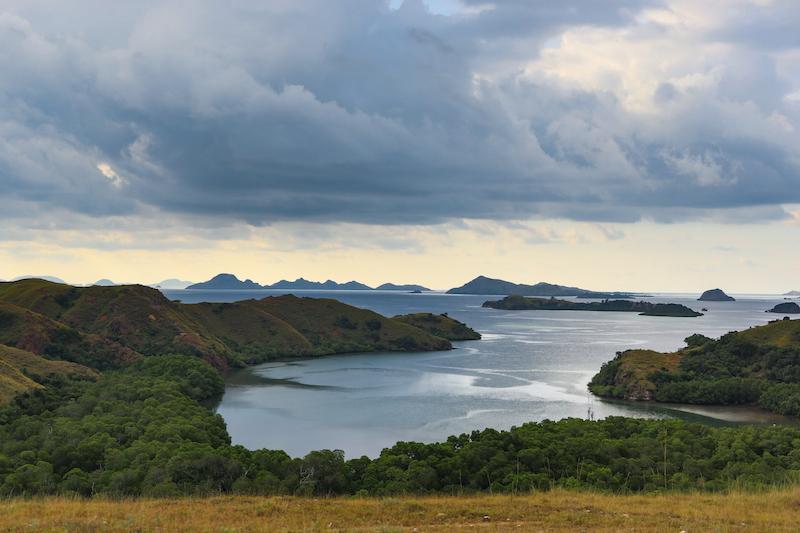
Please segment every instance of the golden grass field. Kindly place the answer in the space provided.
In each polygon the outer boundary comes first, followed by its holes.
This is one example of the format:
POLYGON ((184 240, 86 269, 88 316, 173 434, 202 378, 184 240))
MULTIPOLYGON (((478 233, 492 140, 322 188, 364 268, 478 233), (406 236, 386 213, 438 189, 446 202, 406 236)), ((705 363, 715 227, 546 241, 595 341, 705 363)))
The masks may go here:
POLYGON ((257 497, 235 496, 162 500, 111 500, 105 499, 81 500, 60 498, 16 499, 0 502, 0 531, 107 531, 220 532, 257 531, 296 532, 339 531, 399 532, 416 531, 662 531, 666 532, 729 531, 798 531, 800 527, 800 488, 759 493, 687 494, 625 496, 558 490, 546 493, 512 496, 360 498, 339 498, 257 497))

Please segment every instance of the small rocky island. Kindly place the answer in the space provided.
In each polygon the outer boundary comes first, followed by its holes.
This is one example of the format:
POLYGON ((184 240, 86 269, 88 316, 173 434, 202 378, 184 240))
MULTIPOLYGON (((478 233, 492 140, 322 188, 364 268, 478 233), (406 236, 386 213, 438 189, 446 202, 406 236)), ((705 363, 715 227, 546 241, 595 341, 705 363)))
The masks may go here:
POLYGON ((800 305, 794 302, 784 302, 776 305, 771 309, 766 312, 772 313, 789 314, 800 314, 800 305))
POLYGON ((706 290, 698 299, 698 301, 735 301, 735 298, 728 295, 723 291, 718 288, 716 289, 706 290))
POLYGON ((646 316, 681 317, 696 317, 704 315, 680 304, 664 303, 654 303, 641 301, 617 300, 605 300, 598 302, 588 302, 584 303, 552 298, 535 298, 519 296, 509 296, 500 300, 483 302, 482 307, 505 310, 559 310, 582 311, 633 312, 646 316))

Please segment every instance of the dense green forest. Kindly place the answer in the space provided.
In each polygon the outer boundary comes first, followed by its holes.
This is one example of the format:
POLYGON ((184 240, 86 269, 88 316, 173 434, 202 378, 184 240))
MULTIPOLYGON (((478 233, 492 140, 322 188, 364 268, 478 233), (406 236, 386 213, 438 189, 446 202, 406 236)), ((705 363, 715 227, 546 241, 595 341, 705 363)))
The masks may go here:
POLYGON ((641 350, 631 350, 619 353, 615 359, 605 364, 590 383, 590 389, 600 396, 697 404, 740 405, 757 405, 776 413, 795 416, 800 415, 800 321, 781 320, 740 332, 731 332, 716 340, 697 334, 686 338, 687 347, 678 352, 670 354, 641 350))
POLYGON ((0 410, 0 495, 67 494, 129 496, 165 496, 218 493, 331 495, 336 494, 383 495, 409 493, 517 492, 556 487, 587 487, 618 491, 650 491, 691 489, 720 490, 736 485, 757 487, 795 481, 800 471, 800 430, 787 427, 712 428, 673 420, 666 421, 612 418, 601 421, 570 419, 554 422, 529 423, 509 431, 484 430, 458 436, 433 444, 402 442, 384 450, 376 460, 365 457, 346 460, 342 451, 315 451, 302 458, 290 458, 284 451, 252 450, 232 445, 223 420, 207 406, 223 392, 223 381, 215 370, 197 358, 175 355, 150 357, 121 370, 108 371, 97 382, 74 377, 57 379, 45 388, 28 391, 0 410))

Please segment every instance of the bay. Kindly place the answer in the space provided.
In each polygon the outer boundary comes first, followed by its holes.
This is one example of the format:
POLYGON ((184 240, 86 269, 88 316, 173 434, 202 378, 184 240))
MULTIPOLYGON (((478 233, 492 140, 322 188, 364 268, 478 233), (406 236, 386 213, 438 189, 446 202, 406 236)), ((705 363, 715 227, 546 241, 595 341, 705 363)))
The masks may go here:
MULTIPOLYGON (((447 352, 354 354, 268 363, 230 372, 226 377, 226 391, 216 410, 226 422, 234 443, 251 448, 282 449, 296 457, 318 449, 342 449, 348 457, 378 455, 381 449, 401 440, 431 442, 453 435, 485 428, 505 429, 530 421, 576 417, 632 416, 654 418, 675 417, 712 424, 788 422, 785 418, 750 408, 719 408, 600 400, 587 393, 586 385, 602 364, 627 347, 672 350, 682 347, 684 338, 695 332, 716 338, 729 331, 745 329, 780 317, 763 312, 783 299, 773 295, 737 295, 737 302, 697 302, 697 294, 656 294, 647 301, 680 303, 697 310, 708 308, 705 316, 694 318, 646 317, 631 313, 569 311, 506 311, 481 308, 481 303, 494 297, 435 293, 414 294, 388 291, 289 291, 299 296, 333 298, 389 316, 413 312, 447 313, 482 333, 483 340, 455 343, 455 349, 447 352)), ((188 303, 203 301, 233 301, 283 294, 288 291, 188 291, 164 291, 168 297, 188 303)))

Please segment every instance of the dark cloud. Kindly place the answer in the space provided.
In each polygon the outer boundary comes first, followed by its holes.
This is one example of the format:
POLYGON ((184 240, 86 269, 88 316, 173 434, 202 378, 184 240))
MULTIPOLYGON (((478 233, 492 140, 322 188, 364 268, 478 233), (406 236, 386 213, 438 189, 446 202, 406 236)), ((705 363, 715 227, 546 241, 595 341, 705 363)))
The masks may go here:
MULTIPOLYGON (((463 2, 475 10, 449 16, 431 14, 420 1, 407 1, 396 11, 381 1, 214 1, 118 2, 29 0, 0 2, 0 186, 9 198, 98 217, 159 211, 219 218, 259 225, 283 220, 363 222, 382 224, 436 223, 453 218, 518 219, 553 216, 578 220, 623 221, 699 216, 717 209, 765 207, 751 212, 775 212, 779 204, 800 202, 799 105, 785 99, 798 85, 782 73, 773 55, 798 45, 787 35, 757 48, 759 24, 708 31, 710 41, 725 40, 733 50, 722 63, 664 78, 650 90, 652 110, 632 110, 612 91, 572 84, 529 66, 569 28, 633 28, 643 10, 663 6, 661 1, 463 2), (693 75, 710 77, 707 84, 686 84, 693 75)), ((764 32, 781 22, 765 15, 764 32)))

